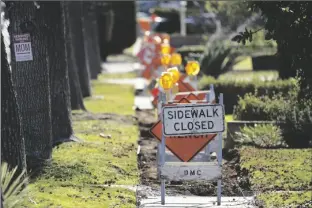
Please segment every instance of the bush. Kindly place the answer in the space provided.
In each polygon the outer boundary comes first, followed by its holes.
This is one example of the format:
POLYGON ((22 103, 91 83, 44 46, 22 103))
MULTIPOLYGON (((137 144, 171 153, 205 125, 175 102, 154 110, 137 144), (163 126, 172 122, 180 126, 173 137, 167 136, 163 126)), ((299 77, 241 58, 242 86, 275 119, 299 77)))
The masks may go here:
POLYGON ((201 73, 202 71, 205 75, 209 75, 212 76, 216 78, 217 77, 222 73, 223 73, 229 69, 231 69, 231 67, 229 67, 229 63, 232 67, 235 64, 234 59, 236 55, 232 56, 232 48, 223 43, 226 41, 214 41, 213 44, 209 44, 206 51, 205 51, 200 60, 201 68, 201 73), (227 57, 228 59, 229 60, 225 61, 227 57))
POLYGON ((289 105, 284 114, 284 119, 278 118, 280 121, 284 122, 283 135, 284 139, 288 145, 292 147, 301 148, 312 147, 312 136, 311 132, 312 126, 312 111, 311 113, 312 105, 312 99, 309 100, 301 101, 289 105))
POLYGON ((243 97, 245 94, 258 92, 257 93, 258 96, 263 96, 265 95, 271 98, 277 93, 280 92, 282 96, 288 95, 291 90, 297 87, 297 83, 295 79, 283 80, 279 80, 266 82, 258 80, 245 81, 245 80, 236 81, 235 79, 231 80, 218 80, 211 77, 205 76, 200 81, 199 85, 202 90, 209 90, 209 85, 213 83, 216 93, 224 93, 224 99, 225 111, 227 115, 233 113, 234 106, 238 104, 239 97, 243 97))
POLYGON ((269 121, 276 121, 280 123, 282 131, 283 139, 290 147, 303 148, 307 147, 312 146, 312 136, 309 129, 312 129, 312 99, 308 100, 297 101, 298 94, 298 90, 291 90, 287 96, 282 96, 281 94, 273 96, 272 98, 265 96, 260 97, 256 95, 247 94, 242 98, 240 98, 238 104, 235 108, 233 115, 234 119, 240 120, 244 120, 269 121))
POLYGON ((246 126, 242 128, 240 132, 236 132, 235 137, 235 142, 242 145, 250 145, 258 147, 266 148, 270 148, 287 147, 287 145, 283 139, 281 130, 279 127, 272 124, 262 124, 260 125, 256 125, 253 127, 248 127, 246 126))
POLYGON ((233 115, 234 120, 255 121, 274 121, 285 112, 288 107, 291 101, 280 95, 275 95, 272 99, 268 96, 256 96, 251 93, 249 93, 243 96, 245 97, 240 97, 238 103, 234 108, 233 115))

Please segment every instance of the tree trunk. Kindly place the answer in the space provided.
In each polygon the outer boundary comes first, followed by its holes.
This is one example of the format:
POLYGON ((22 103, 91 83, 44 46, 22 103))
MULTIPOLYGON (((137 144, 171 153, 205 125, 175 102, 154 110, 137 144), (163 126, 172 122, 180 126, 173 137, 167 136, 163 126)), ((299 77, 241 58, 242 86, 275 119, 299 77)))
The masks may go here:
POLYGON ((97 38, 98 40, 97 27, 97 23, 95 9, 95 3, 93 2, 83 2, 83 8, 84 12, 83 19, 83 28, 85 44, 86 57, 88 61, 87 62, 89 66, 91 79, 97 79, 101 66, 100 56, 98 52, 98 47, 99 49, 97 38))
POLYGON ((4 208, 3 203, 3 199, 2 188, 1 190, 1 208, 4 208))
POLYGON ((95 51, 95 56, 96 58, 95 63, 99 63, 98 74, 100 74, 102 73, 102 62, 100 54, 100 41, 99 43, 100 36, 99 38, 98 21, 97 16, 98 12, 96 2, 92 2, 93 6, 93 25, 93 30, 94 38, 92 43, 95 51))
POLYGON ((100 38, 99 41, 99 49, 101 60, 104 62, 106 62, 107 57, 109 53, 109 50, 108 45, 112 37, 113 23, 113 18, 114 14, 112 8, 112 3, 106 2, 96 2, 97 17, 98 27, 98 34, 100 38))
POLYGON ((39 4, 44 4, 44 7, 49 8, 46 14, 47 19, 47 23, 49 30, 49 37, 48 41, 49 51, 50 75, 51 105, 52 126, 53 140, 54 145, 64 142, 72 141, 73 137, 73 133, 71 117, 71 105, 70 101, 69 80, 68 76, 67 55, 64 49, 65 45, 65 31, 64 6, 62 1, 57 1, 55 2, 42 2, 39 4))
POLYGON ((25 147, 24 139, 22 135, 22 131, 20 118, 19 111, 16 98, 16 94, 13 88, 12 78, 8 62, 3 37, 1 33, 1 120, 1 161, 7 162, 10 168, 15 168, 17 165, 18 169, 17 174, 19 174, 26 168, 25 147))
POLYGON ((292 62, 292 57, 288 49, 283 46, 282 44, 278 44, 278 48, 277 46, 278 51, 279 69, 279 77, 282 79, 286 79, 297 76, 296 75, 296 71, 294 69, 293 71, 292 62))
POLYGON ((72 36, 72 33, 69 21, 69 16, 68 7, 69 2, 64 1, 64 7, 65 29, 65 36, 66 34, 65 43, 65 48, 67 56, 67 60, 68 72, 70 88, 71 109, 74 110, 86 110, 85 105, 84 107, 82 92, 81 90, 79 78, 76 57, 74 54, 74 44, 72 36))
POLYGON ((4 205, 3 193, 1 188, 1 204, 0 208, 4 208, 4 206, 3 203, 4 205))
POLYGON ((131 46, 135 43, 136 39, 136 33, 137 29, 136 20, 136 12, 135 1, 109 1, 112 2, 112 8, 114 13, 113 20, 113 26, 112 37, 107 47, 108 47, 108 54, 118 54, 123 52, 123 50, 131 46))
POLYGON ((77 63, 80 85, 83 97, 87 97, 91 96, 91 90, 90 75, 88 66, 86 60, 86 56, 84 46, 84 40, 82 26, 82 14, 83 16, 82 7, 82 2, 76 1, 78 2, 68 2, 69 21, 69 25, 71 28, 71 33, 73 41, 74 53, 77 63))
POLYGON ((25 146, 27 167, 31 169, 38 168, 51 159, 52 145, 51 105, 49 79, 49 68, 47 38, 50 35, 46 27, 45 12, 46 10, 36 3, 23 1, 16 1, 14 2, 9 2, 8 16, 10 21, 9 32, 11 37, 12 65, 13 83, 16 87, 18 104, 20 107, 21 118, 23 130, 23 134, 25 138, 25 146), (14 53, 14 35, 28 34, 30 35, 31 46, 32 50, 33 60, 23 61, 18 61, 14 53))

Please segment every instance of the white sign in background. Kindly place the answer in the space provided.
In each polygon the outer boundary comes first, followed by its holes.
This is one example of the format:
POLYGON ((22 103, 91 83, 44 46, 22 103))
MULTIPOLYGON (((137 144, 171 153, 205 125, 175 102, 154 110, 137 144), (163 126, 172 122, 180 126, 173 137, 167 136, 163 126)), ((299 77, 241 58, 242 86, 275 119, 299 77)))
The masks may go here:
POLYGON ((153 59, 155 47, 155 45, 154 45, 150 43, 146 45, 146 47, 143 58, 146 63, 147 64, 151 64, 153 59))
POLYGON ((224 110, 223 105, 219 104, 180 104, 176 106, 164 106, 162 110, 163 122, 163 127, 164 135, 167 136, 191 135, 202 134, 200 135, 214 133, 223 132, 225 128, 224 125, 224 110))
POLYGON ((14 50, 15 54, 15 58, 17 62, 28 61, 32 61, 33 59, 32 49, 31 44, 30 34, 22 34, 20 35, 15 35, 13 36, 14 50))

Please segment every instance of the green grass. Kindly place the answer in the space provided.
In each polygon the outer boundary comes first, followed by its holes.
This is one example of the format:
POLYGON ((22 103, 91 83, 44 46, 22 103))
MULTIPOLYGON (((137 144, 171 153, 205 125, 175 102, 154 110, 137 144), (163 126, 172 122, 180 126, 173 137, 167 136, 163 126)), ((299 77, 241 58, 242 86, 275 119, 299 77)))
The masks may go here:
MULTIPOLYGON (((124 115, 134 115, 134 112, 132 108, 134 103, 134 89, 132 86, 128 85, 109 84, 104 82, 105 79, 112 78, 117 78, 117 77, 121 78, 118 74, 101 74, 98 79, 92 82, 92 97, 84 99, 84 102, 87 110, 93 113, 114 113, 124 115)), ((122 75, 122 78, 130 78, 135 77, 134 73, 127 73, 122 75)))
POLYGON ((115 113, 123 115, 134 115, 134 111, 133 111, 132 107, 134 103, 134 89, 127 85, 110 84, 104 83, 100 81, 96 81, 92 83, 92 90, 93 96, 84 100, 85 105, 88 111, 95 113, 115 113))
POLYGON ((245 168, 249 171, 252 188, 254 191, 262 193, 257 197, 266 204, 272 205, 275 203, 280 207, 290 205, 296 201, 307 201, 311 199, 307 193, 301 195, 297 192, 292 191, 305 191, 307 192, 312 190, 312 185, 311 180, 312 176, 311 149, 260 149, 247 147, 243 147, 240 151, 241 158, 241 167, 245 168), (275 193, 275 196, 270 193, 274 191, 284 191, 284 193, 275 193), (274 203, 271 201, 275 199, 274 203), (280 205, 280 201, 283 201, 280 205))
POLYGON ((236 72, 231 72, 225 73, 219 76, 218 79, 219 80, 226 80, 245 81, 260 81, 258 80, 264 81, 268 81, 277 80, 278 78, 278 72, 274 70, 269 70, 267 71, 242 71, 235 73, 236 72))
POLYGON ((236 64, 234 65, 233 70, 251 70, 253 69, 252 60, 251 56, 248 56, 244 57, 237 57, 242 60, 240 61, 236 64))
POLYGON ((20 207, 29 208, 81 208, 111 208, 116 207, 131 208, 135 208, 136 201, 135 194, 131 191, 125 189, 115 188, 101 188, 81 186, 73 186, 69 187, 57 186, 51 186, 37 183, 29 185, 29 187, 32 191, 28 196, 28 202, 20 207))
POLYGON ((268 208, 283 207, 301 207, 298 205, 301 205, 306 208, 311 208, 312 206, 311 201, 308 201, 312 199, 312 191, 304 191, 302 192, 268 192, 260 194, 257 198, 259 200, 263 203, 264 207, 268 208))
POLYGON ((121 115, 130 115, 134 113, 132 109, 133 99, 132 87, 107 84, 102 84, 99 80, 92 83, 94 95, 103 95, 105 99, 85 99, 86 106, 89 111, 98 114, 92 114, 94 118, 90 118, 90 114, 79 111, 75 111, 73 118, 73 125, 76 136, 85 141, 82 143, 66 143, 62 144, 53 150, 53 159, 51 164, 45 168, 42 174, 33 181, 28 187, 28 193, 21 207, 42 207, 79 208, 126 207, 124 208, 136 207, 135 192, 121 188, 108 187, 104 188, 94 187, 94 185, 134 185, 138 184, 139 176, 136 153, 138 132, 137 125, 132 121, 131 117, 126 117, 121 115), (99 112, 115 113, 120 115, 112 115, 107 120, 107 115, 101 115, 99 112), (99 134, 109 135, 111 138, 103 138, 99 134))

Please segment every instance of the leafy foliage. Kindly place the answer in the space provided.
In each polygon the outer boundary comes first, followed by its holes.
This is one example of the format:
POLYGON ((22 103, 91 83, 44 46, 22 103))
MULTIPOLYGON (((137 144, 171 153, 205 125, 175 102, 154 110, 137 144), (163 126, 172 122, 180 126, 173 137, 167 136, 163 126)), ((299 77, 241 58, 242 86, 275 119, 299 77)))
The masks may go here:
MULTIPOLYGON (((255 11, 260 9, 265 20, 266 38, 268 40, 276 40, 278 47, 278 54, 280 58, 281 65, 280 72, 282 78, 286 78, 292 76, 296 76, 297 72, 300 77, 300 83, 301 89, 299 97, 304 98, 312 97, 312 72, 311 68, 312 62, 312 20, 311 16, 312 12, 312 3, 305 1, 276 1, 272 2, 258 1, 253 1, 248 4, 252 10, 255 11)), ((249 37, 246 33, 239 38, 235 38, 236 41, 244 42, 243 39, 246 41, 249 37)))
POLYGON ((287 144, 283 141, 282 132, 280 128, 272 124, 263 124, 257 125, 257 123, 254 127, 250 127, 246 126, 242 128, 240 132, 236 132, 235 139, 236 142, 243 145, 252 145, 257 147, 272 148, 283 147, 287 147, 287 144))
POLYGON ((273 97, 265 96, 259 96, 256 94, 247 94, 242 98, 239 99, 237 106, 235 106, 233 114, 234 119, 241 120, 271 121, 276 121, 282 124, 281 126, 284 140, 289 146, 293 147, 302 148, 312 146, 312 137, 310 131, 312 127, 312 99, 297 101, 298 90, 291 90, 287 96, 280 94, 274 95, 273 97))
POLYGON ((229 46, 225 44, 225 41, 222 41, 218 40, 220 41, 215 41, 207 46, 207 49, 200 59, 201 66, 201 70, 205 75, 209 75, 214 77, 218 77, 221 73, 223 73, 228 70, 236 63, 235 59, 237 55, 232 53, 232 47, 229 46), (225 59, 228 58, 228 60, 225 59))
POLYGON ((291 96, 286 97, 281 94, 276 94, 271 97, 267 95, 258 96, 253 93, 249 93, 239 98, 238 103, 234 108, 233 114, 234 120, 257 121, 273 121, 282 116, 291 103, 291 96))
POLYGON ((244 21, 252 16, 255 12, 251 11, 248 7, 245 1, 206 1, 206 10, 209 12, 214 12, 221 21, 222 27, 226 28, 226 30, 231 31, 232 31, 236 30, 239 25, 243 24, 244 21))
POLYGON ((244 32, 239 32, 239 34, 233 37, 232 40, 233 41, 235 41, 239 43, 242 42, 243 44, 244 45, 245 45, 247 40, 249 40, 249 42, 252 42, 253 34, 254 33, 250 30, 249 32, 247 28, 246 27, 244 32))
POLYGON ((26 193, 26 191, 25 187, 28 182, 28 178, 25 175, 25 170, 23 171, 18 175, 16 175, 17 171, 17 167, 13 168, 15 169, 10 170, 7 163, 2 163, 1 166, 1 186, 3 194, 4 202, 4 208, 13 208, 17 206, 22 200, 26 193))
POLYGON ((284 119, 279 118, 279 121, 280 120, 286 123, 285 124, 283 134, 284 138, 287 143, 293 147, 299 147, 297 148, 308 147, 312 147, 312 136, 310 132, 312 127, 312 99, 308 99, 310 100, 304 100, 298 101, 288 106, 288 107, 284 113, 284 119))
MULTIPOLYGON (((288 95, 291 90, 297 87, 297 81, 293 79, 284 80, 268 81, 261 81, 261 79, 242 80, 228 79, 222 80, 207 76, 204 76, 199 83, 201 90, 209 90, 210 83, 214 85, 216 92, 221 92, 224 94, 224 98, 225 110, 227 114, 233 113, 233 107, 238 104, 239 96, 243 96, 248 93, 255 93, 257 90, 257 95, 260 96, 266 95, 272 98, 278 91, 283 95, 288 95)), ((243 74, 239 74, 236 76, 244 76, 243 74)))

